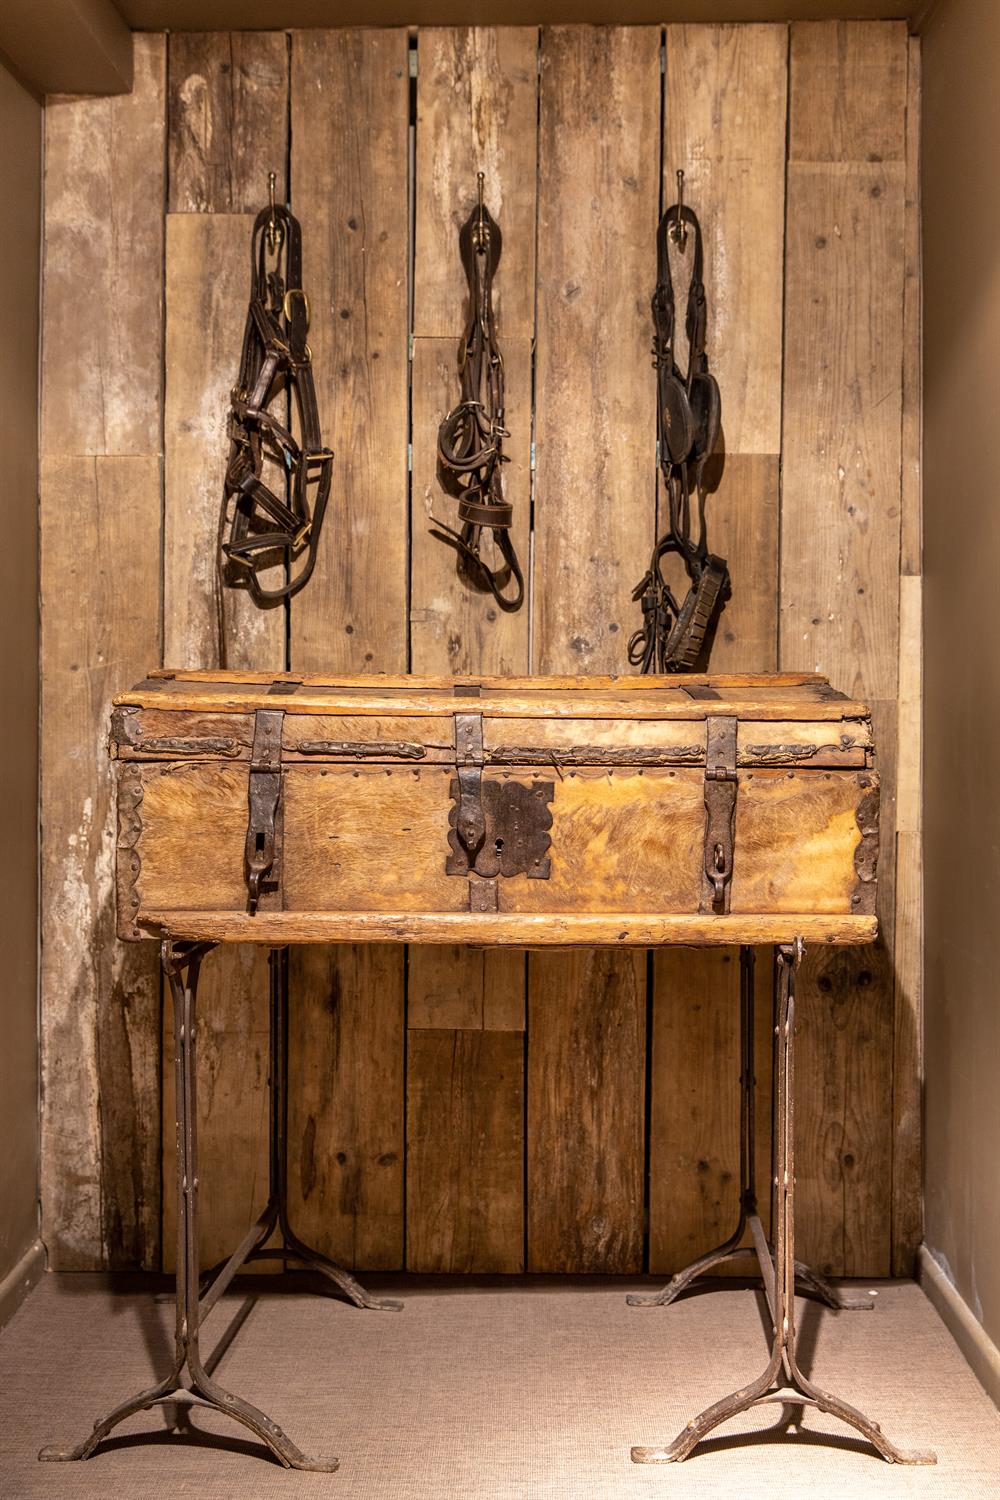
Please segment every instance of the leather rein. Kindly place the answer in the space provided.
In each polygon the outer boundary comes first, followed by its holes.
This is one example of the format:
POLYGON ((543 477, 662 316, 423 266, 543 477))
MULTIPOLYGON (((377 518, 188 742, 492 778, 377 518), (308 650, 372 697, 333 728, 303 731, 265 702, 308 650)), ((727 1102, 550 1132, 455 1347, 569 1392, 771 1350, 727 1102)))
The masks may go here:
POLYGON ((230 444, 219 529, 219 564, 224 585, 247 589, 257 606, 270 607, 302 590, 312 574, 330 490, 333 452, 323 445, 308 342, 309 304, 302 286, 300 225, 284 206, 273 202, 256 216, 251 243, 251 289, 237 382, 232 391, 229 424, 230 444), (299 441, 271 409, 284 392, 298 415, 299 441), (265 462, 280 472, 282 497, 262 479, 265 462), (260 573, 282 566, 285 582, 264 586, 260 573))
POLYGON ((504 498, 502 478, 503 439, 509 435, 504 426, 504 368, 497 340, 493 304, 493 281, 503 246, 500 229, 483 203, 483 175, 479 173, 479 201, 459 233, 460 254, 469 285, 469 314, 459 354, 461 399, 440 424, 438 435, 438 475, 445 492, 458 500, 458 531, 434 518, 432 534, 458 551, 460 575, 480 592, 489 592, 503 611, 514 612, 524 600, 524 579, 510 532, 514 507, 504 498), (480 554, 482 536, 489 529, 503 562, 492 569, 480 554))
POLYGON ((657 372, 657 430, 659 458, 667 500, 668 528, 654 546, 649 568, 632 595, 642 605, 643 623, 628 642, 628 660, 644 673, 694 671, 710 646, 716 622, 730 587, 727 563, 708 551, 705 516, 705 468, 720 434, 720 399, 718 385, 709 371, 705 348, 707 313, 703 274, 703 249, 700 225, 693 211, 679 202, 665 211, 657 230, 657 285, 651 302, 654 326, 653 365, 657 372), (683 247, 690 236, 693 246, 686 310, 687 370, 682 373, 676 361, 674 292, 669 260, 670 240, 683 247), (687 596, 680 602, 663 576, 663 562, 670 555, 678 556, 691 582, 687 596), (698 535, 692 536, 692 495, 695 501, 698 535))

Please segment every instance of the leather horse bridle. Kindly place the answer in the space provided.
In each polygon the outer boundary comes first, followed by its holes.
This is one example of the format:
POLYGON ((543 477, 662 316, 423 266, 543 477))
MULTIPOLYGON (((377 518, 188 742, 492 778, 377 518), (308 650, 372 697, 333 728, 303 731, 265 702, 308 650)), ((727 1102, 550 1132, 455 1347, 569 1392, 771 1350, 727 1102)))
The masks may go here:
POLYGON ((459 233, 459 247, 469 286, 469 314, 459 354, 461 400, 441 422, 438 435, 438 473, 443 489, 458 501, 459 531, 435 519, 432 534, 458 551, 460 575, 473 587, 492 594, 502 611, 517 611, 524 599, 523 576, 510 533, 514 508, 504 497, 502 481, 503 440, 508 434, 504 426, 504 369, 496 335, 492 290, 502 246, 502 233, 483 202, 483 173, 478 173, 478 202, 459 233), (503 564, 492 569, 480 554, 482 535, 490 529, 503 564))
POLYGON ((331 484, 332 451, 322 444, 308 342, 309 305, 301 283, 301 233, 298 221, 283 205, 275 204, 273 200, 255 219, 251 247, 251 290, 237 382, 232 391, 229 427, 230 443, 219 530, 220 572, 225 585, 247 589, 258 607, 272 606, 302 590, 313 571, 331 484), (299 441, 270 408, 284 392, 290 393, 298 419, 299 441), (262 480, 265 461, 274 466, 285 481, 279 495, 262 480), (284 583, 262 584, 261 572, 284 565, 284 583), (316 488, 310 508, 310 488, 316 488), (297 574, 292 570, 303 559, 297 574))
POLYGON ((657 230, 657 284, 652 301, 654 328, 653 363, 657 373, 657 431, 660 463, 668 505, 669 528, 656 543, 648 571, 634 591, 633 598, 642 602, 643 623, 628 643, 629 662, 645 673, 695 670, 712 637, 719 612, 730 590, 727 562, 708 551, 705 520, 705 467, 721 432, 719 387, 709 371, 705 349, 706 321, 702 235, 696 215, 680 199, 663 214, 657 230), (684 247, 689 236, 694 242, 686 311, 688 361, 686 374, 676 364, 674 293, 669 261, 670 240, 684 247), (663 560, 671 554, 679 556, 691 583, 686 597, 680 604, 662 575, 663 560), (698 536, 692 540, 691 491, 696 495, 698 536))

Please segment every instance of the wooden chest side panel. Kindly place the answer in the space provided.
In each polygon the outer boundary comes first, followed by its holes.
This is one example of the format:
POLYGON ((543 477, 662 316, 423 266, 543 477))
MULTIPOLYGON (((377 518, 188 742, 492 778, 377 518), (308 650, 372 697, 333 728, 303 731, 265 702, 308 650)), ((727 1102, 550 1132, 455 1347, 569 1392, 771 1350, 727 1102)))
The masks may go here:
POLYGON ((135 883, 143 910, 199 909, 243 912, 246 908, 247 895, 244 879, 244 851, 248 814, 247 770, 239 765, 200 762, 189 765, 144 765, 140 771, 142 794, 140 811, 141 829, 137 845, 140 864, 135 883))
POLYGON ((857 895, 859 879, 854 860, 863 836, 858 819, 859 805, 875 779, 870 773, 759 771, 741 775, 737 801, 735 854, 731 899, 732 912, 791 912, 848 913, 862 909, 852 899, 857 895))
POLYGON ((341 911, 460 911, 469 907, 466 881, 445 875, 451 768, 355 770, 349 767, 293 768, 284 774, 285 906, 292 910, 341 911))
POLYGON ((528 913, 561 912, 697 911, 701 885, 700 856, 704 827, 703 774, 693 770, 662 770, 627 773, 592 769, 570 772, 555 781, 551 813, 551 875, 547 881, 520 876, 500 880, 500 910, 528 913))

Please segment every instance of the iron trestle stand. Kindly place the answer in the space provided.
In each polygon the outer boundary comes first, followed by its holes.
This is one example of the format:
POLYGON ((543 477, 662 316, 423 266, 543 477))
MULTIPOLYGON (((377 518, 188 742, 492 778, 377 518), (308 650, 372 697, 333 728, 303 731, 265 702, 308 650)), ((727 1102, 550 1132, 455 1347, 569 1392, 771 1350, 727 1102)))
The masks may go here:
POLYGON ((794 1260, 794 1080, 795 974, 805 947, 800 939, 793 945, 782 945, 777 949, 775 977, 775 1091, 772 1154, 772 1198, 773 1246, 769 1244, 758 1213, 754 1158, 754 950, 741 948, 741 1198, 738 1225, 728 1240, 675 1275, 660 1293, 627 1297, 632 1306, 665 1306, 714 1265, 736 1257, 756 1256, 773 1327, 770 1358, 761 1376, 693 1417, 669 1446, 634 1446, 630 1453, 635 1464, 658 1464, 684 1461, 712 1429, 757 1404, 809 1405, 835 1416, 857 1429, 889 1463, 934 1464, 937 1456, 928 1451, 903 1451, 885 1437, 878 1424, 848 1403, 816 1386, 800 1369, 796 1353, 795 1286, 840 1310, 872 1308, 871 1298, 841 1296, 823 1276, 794 1260), (739 1243, 748 1227, 753 1243, 743 1248, 739 1243))
POLYGON ((287 1203, 287 949, 273 949, 270 955, 270 1191, 266 1206, 227 1262, 199 1279, 196 1000, 200 963, 215 944, 163 942, 161 952, 173 1004, 175 1052, 177 1147, 177 1245, 175 1358, 170 1372, 156 1384, 115 1407, 78 1446, 47 1447, 38 1456, 44 1460, 88 1459, 105 1437, 127 1417, 158 1404, 179 1402, 215 1408, 249 1427, 286 1468, 332 1473, 339 1465, 335 1457, 308 1458, 271 1418, 248 1402, 224 1389, 212 1376, 213 1361, 201 1356, 200 1328, 241 1267, 252 1260, 270 1259, 321 1272, 358 1307, 398 1311, 402 1303, 371 1297, 349 1272, 302 1243, 290 1228, 287 1203), (280 1232, 281 1245, 264 1248, 275 1228, 280 1232), (190 1383, 182 1382, 186 1366, 190 1383))

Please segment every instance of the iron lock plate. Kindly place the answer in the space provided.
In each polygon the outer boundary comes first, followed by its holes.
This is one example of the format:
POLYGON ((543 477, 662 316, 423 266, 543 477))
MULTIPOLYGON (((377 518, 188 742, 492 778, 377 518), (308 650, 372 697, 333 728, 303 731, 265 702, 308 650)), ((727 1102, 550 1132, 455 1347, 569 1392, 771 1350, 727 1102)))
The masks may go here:
POLYGON ((462 876, 476 875, 487 880, 523 874, 532 879, 548 879, 552 870, 549 855, 554 781, 532 780, 530 784, 513 780, 483 780, 483 747, 482 716, 478 714, 455 714, 456 779, 452 779, 448 837, 451 851, 446 860, 446 874, 462 876))

